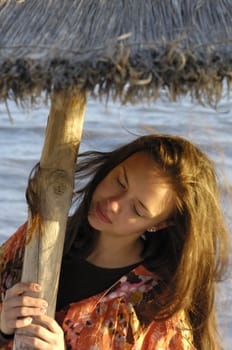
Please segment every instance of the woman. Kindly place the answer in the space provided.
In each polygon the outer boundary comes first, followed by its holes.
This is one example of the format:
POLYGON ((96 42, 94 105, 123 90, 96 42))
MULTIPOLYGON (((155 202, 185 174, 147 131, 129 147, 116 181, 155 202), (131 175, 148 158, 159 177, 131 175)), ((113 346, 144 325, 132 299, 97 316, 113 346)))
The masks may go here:
POLYGON ((41 287, 34 283, 25 284, 19 283, 21 271, 26 224, 1 247, 1 280, 2 296, 1 327, 2 349, 12 349, 12 337, 16 329, 26 329, 31 336, 19 335, 25 344, 33 345, 35 349, 72 350, 144 349, 163 350, 214 350, 221 349, 217 334, 214 306, 215 283, 221 280, 227 264, 227 240, 228 234, 219 203, 218 186, 212 161, 190 142, 180 137, 167 135, 147 135, 109 153, 89 152, 81 156, 77 172, 77 197, 76 210, 68 221, 57 303, 56 321, 45 315, 46 311, 47 301, 36 298, 22 296, 22 292, 38 292, 41 287))

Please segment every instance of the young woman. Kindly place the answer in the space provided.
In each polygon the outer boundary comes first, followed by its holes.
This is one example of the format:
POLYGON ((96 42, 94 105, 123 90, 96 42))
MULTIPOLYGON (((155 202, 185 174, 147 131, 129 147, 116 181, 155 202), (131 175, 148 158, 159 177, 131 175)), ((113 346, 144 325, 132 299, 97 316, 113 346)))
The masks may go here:
POLYGON ((57 303, 56 321, 45 315, 47 301, 36 298, 21 296, 23 292, 40 291, 40 286, 34 283, 24 284, 20 282, 26 223, 1 247, 1 283, 2 299, 1 322, 1 349, 12 349, 12 336, 16 329, 26 329, 31 336, 19 335, 25 344, 41 350, 133 350, 221 350, 217 335, 214 304, 216 282, 220 281, 227 265, 228 234, 219 202, 218 186, 212 161, 200 150, 190 142, 180 137, 167 135, 147 135, 109 153, 89 152, 79 157, 77 176, 77 197, 76 210, 68 221, 57 303))

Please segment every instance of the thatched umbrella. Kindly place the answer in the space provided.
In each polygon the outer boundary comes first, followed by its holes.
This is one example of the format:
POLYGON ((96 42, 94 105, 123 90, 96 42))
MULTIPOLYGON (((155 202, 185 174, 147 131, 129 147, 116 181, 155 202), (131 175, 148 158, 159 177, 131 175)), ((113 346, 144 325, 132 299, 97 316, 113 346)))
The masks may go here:
POLYGON ((99 95, 106 95, 110 94, 114 97, 119 97, 124 101, 133 101, 142 97, 156 97, 160 88, 167 87, 173 97, 179 94, 191 92, 199 98, 208 99, 219 99, 223 77, 231 81, 232 54, 232 0, 77 0, 0 0, 0 98, 5 100, 8 96, 20 99, 40 96, 42 90, 50 94, 55 90, 74 88, 90 91, 99 95))
POLYGON ((95 96, 117 98, 123 102, 137 102, 143 99, 156 99, 161 89, 167 89, 171 98, 188 93, 200 100, 210 103, 219 101, 222 91, 223 81, 227 81, 229 90, 232 76, 232 0, 47 0, 0 0, 0 100, 13 99, 17 101, 34 103, 40 98, 51 98, 51 108, 45 140, 39 167, 30 183, 29 190, 30 213, 27 233, 28 237, 25 254, 22 280, 36 280, 43 285, 43 297, 49 300, 48 314, 53 316, 56 302, 56 294, 66 222, 73 192, 73 176, 85 109, 87 91, 95 96))

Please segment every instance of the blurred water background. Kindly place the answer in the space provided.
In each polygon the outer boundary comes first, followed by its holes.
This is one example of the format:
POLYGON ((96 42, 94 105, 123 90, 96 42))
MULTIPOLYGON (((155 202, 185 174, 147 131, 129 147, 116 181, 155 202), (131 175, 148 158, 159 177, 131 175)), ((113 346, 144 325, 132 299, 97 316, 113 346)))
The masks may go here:
MULTIPOLYGON (((232 99, 225 96, 216 109, 193 103, 189 97, 182 98, 175 102, 170 102, 164 94, 156 103, 122 106, 111 101, 107 103, 89 99, 85 119, 83 137, 80 150, 83 151, 92 149, 103 150, 108 150, 118 145, 133 139, 139 135, 156 132, 170 134, 176 134, 186 137, 194 142, 210 155, 215 161, 221 186, 223 207, 231 231, 232 233, 232 198, 228 194, 232 187, 232 99)), ((27 209, 24 195, 30 171, 40 158, 44 137, 49 107, 43 104, 36 107, 23 109, 9 102, 10 118, 5 104, 0 104, 0 243, 7 239, 27 218, 27 209)), ((230 274, 226 281, 222 283, 217 295, 221 338, 226 350, 231 350, 232 346, 232 279, 230 274)))

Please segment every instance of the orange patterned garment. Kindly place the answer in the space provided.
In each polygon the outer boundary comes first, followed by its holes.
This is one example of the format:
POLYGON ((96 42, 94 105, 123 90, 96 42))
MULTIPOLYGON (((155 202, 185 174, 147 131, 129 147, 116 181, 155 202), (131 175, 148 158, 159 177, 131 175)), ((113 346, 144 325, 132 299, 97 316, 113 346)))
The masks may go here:
MULTIPOLYGON (((181 311, 168 320, 160 322, 156 322, 152 320, 147 321, 145 326, 139 311, 139 306, 150 300, 153 296, 152 292, 158 282, 157 277, 142 265, 139 265, 123 277, 109 289, 99 294, 81 301, 72 303, 56 313, 56 320, 62 327, 64 331, 67 350, 196 350, 192 344, 192 334, 190 328, 186 319, 184 311, 181 311)), ((7 288, 20 281, 25 240, 26 224, 17 229, 19 230, 3 244, 0 249, 0 272, 1 296, 3 297, 7 288)), ((0 339, 0 349, 8 350, 12 349, 12 341, 0 339)))

